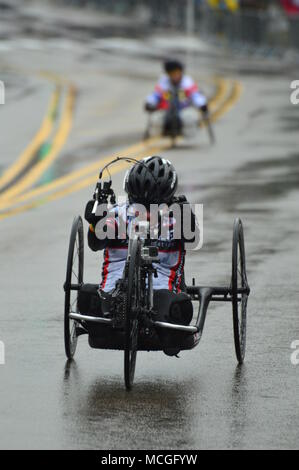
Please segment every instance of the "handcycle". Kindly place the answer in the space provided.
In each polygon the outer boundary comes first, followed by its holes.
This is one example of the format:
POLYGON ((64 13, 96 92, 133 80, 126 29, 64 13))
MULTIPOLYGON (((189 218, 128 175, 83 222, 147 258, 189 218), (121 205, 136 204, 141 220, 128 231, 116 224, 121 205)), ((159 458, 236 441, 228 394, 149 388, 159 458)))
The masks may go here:
MULTIPOLYGON (((111 314, 109 318, 98 315, 97 300, 98 284, 84 284, 84 239, 83 222, 80 215, 74 219, 71 231, 67 261, 66 280, 64 284, 65 297, 64 320, 64 329, 65 351, 68 359, 72 359, 75 353, 79 336, 87 334, 91 348, 120 350, 124 352, 124 377, 126 389, 130 390, 133 385, 137 355, 138 351, 163 351, 167 341, 167 347, 181 350, 190 350, 197 346, 202 336, 208 309, 210 302, 231 302, 232 308, 235 353, 239 364, 243 364, 246 347, 247 304, 250 290, 247 278, 243 226, 241 220, 237 218, 234 222, 232 244, 232 269, 230 285, 222 287, 204 286, 196 286, 194 280, 192 286, 185 286, 184 292, 189 299, 199 304, 195 322, 191 325, 158 320, 153 301, 153 278, 156 274, 156 265, 159 261, 157 248, 148 236, 150 226, 146 223, 143 231, 147 235, 133 234, 129 237, 127 257, 123 274, 111 299, 111 314), (91 313, 89 306, 86 312, 80 306, 80 297, 86 286, 90 286, 88 295, 93 298, 91 313)), ((95 204, 101 200, 103 193, 114 201, 115 195, 111 188, 111 180, 107 183, 98 182, 95 194, 95 204)))
MULTIPOLYGON (((181 117, 179 110, 179 89, 174 88, 169 91, 169 108, 165 112, 162 126, 161 137, 170 137, 172 144, 173 148, 176 144, 176 139, 184 135, 184 124, 181 117)), ((215 134, 211 122, 210 118, 208 114, 202 113, 202 123, 207 129, 211 145, 216 142, 215 134)), ((144 140, 146 140, 151 136, 152 122, 152 113, 149 111, 147 125, 144 134, 144 140)), ((201 124, 199 121, 199 126, 201 124)))

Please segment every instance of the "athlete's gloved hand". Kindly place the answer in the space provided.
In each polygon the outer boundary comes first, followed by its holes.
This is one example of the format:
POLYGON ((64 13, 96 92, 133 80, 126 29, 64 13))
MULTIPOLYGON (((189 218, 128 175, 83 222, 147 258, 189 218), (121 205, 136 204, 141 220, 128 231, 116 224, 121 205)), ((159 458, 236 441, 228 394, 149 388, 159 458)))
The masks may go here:
POLYGON ((156 111, 156 106, 153 105, 149 103, 145 103, 144 109, 146 109, 144 110, 148 112, 152 112, 156 111))
POLYGON ((86 205, 84 217, 86 221, 90 224, 95 225, 96 219, 96 218, 95 214, 92 213, 95 202, 95 200, 89 200, 86 205))
POLYGON ((171 204, 178 203, 176 204, 182 205, 188 203, 186 196, 182 195, 181 195, 174 197, 171 202, 171 204))

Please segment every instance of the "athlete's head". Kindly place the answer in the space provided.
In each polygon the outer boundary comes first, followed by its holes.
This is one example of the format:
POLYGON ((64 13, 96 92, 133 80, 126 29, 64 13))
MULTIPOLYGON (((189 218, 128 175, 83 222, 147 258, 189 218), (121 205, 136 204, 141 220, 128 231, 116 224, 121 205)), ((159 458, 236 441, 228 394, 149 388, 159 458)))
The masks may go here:
POLYGON ((168 60, 164 62, 164 69, 171 81, 174 85, 178 85, 180 82, 182 78, 184 69, 184 66, 180 61, 176 60, 168 60))
POLYGON ((150 156, 135 164, 126 174, 124 181, 124 188, 127 193, 131 203, 138 203, 146 205, 153 204, 169 203, 173 197, 177 188, 178 181, 175 169, 171 162, 159 156, 150 156))

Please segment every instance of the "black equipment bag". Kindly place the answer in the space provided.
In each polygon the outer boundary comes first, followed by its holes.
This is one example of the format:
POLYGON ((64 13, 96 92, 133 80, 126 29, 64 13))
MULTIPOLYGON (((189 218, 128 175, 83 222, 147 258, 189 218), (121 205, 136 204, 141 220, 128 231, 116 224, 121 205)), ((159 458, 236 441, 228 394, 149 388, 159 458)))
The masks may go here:
MULTIPOLYGON (((155 320, 171 323, 185 325, 189 325, 192 320, 193 314, 193 306, 189 295, 184 292, 177 294, 164 289, 154 291, 154 308, 157 313, 155 320)), ((166 355, 173 356, 178 354, 181 349, 186 349, 187 344, 190 343, 191 347, 194 342, 193 336, 188 333, 181 331, 168 330, 161 328, 157 328, 157 333, 163 350, 166 355)))
POLYGON ((96 284, 84 284, 80 289, 78 296, 78 307, 79 311, 82 315, 97 316, 102 316, 101 300, 98 293, 99 286, 96 284))

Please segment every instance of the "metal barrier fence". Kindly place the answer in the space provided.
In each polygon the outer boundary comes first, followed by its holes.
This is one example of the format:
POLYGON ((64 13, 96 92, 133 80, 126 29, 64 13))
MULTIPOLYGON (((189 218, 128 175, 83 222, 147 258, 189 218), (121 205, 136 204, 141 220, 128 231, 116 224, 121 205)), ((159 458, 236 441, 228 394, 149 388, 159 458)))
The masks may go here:
POLYGON ((270 49, 285 49, 290 48, 299 50, 299 18, 288 18, 280 12, 259 12, 240 11, 233 13, 222 11, 216 12, 206 11, 201 18, 197 29, 203 34, 207 34, 217 36, 221 38, 231 45, 246 45, 258 48, 270 49))
POLYGON ((239 10, 233 13, 228 11, 211 9, 201 0, 64 0, 70 5, 91 5, 111 13, 130 15, 138 14, 142 10, 146 10, 149 25, 153 27, 174 29, 181 32, 188 30, 197 34, 221 39, 223 43, 242 45, 272 49, 284 49, 289 48, 299 50, 299 16, 287 17, 282 10, 272 8, 260 11, 250 10, 239 10))

